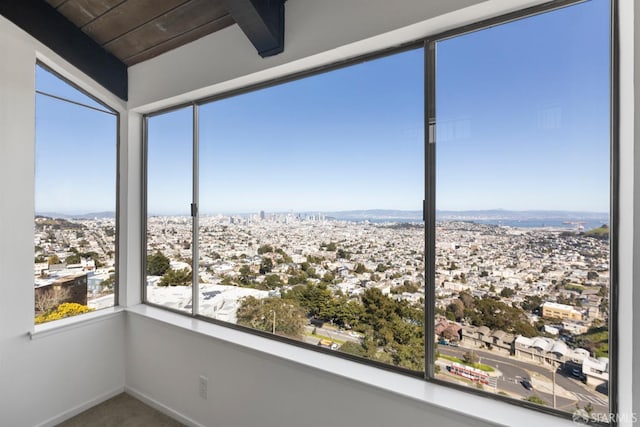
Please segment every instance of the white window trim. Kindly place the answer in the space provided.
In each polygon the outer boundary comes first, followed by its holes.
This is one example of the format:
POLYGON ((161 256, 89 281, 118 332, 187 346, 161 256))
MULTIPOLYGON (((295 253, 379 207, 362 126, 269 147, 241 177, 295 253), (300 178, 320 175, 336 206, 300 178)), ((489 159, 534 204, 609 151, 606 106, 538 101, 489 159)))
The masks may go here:
POLYGON ((106 308, 87 313, 66 318, 41 324, 34 325, 34 330, 28 332, 28 336, 32 340, 40 339, 96 323, 105 321, 120 315, 125 310, 118 306, 106 308))

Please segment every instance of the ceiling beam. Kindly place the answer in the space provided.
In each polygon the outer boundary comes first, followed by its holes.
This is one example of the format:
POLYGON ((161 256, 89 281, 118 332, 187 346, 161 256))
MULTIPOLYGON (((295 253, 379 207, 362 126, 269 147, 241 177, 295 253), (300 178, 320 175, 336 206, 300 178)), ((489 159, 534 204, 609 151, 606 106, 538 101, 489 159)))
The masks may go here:
POLYGON ((240 27, 262 57, 266 57, 276 55, 284 51, 284 31, 285 25, 284 0, 224 0, 229 13, 240 27))
POLYGON ((128 96, 127 66, 99 45, 56 10, 43 0, 0 0, 0 14, 41 42, 122 100, 127 100, 128 96))

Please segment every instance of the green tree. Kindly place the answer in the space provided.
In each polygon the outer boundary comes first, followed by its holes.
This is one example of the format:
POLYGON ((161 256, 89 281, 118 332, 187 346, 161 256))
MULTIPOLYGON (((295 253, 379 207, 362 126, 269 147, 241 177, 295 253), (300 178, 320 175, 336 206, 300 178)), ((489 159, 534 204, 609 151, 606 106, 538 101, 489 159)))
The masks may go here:
POLYGON ((283 285, 283 284, 280 279, 280 277, 276 274, 272 274, 265 277, 267 278, 263 282, 267 289, 275 289, 283 285))
POLYGON ((368 271, 364 265, 365 264, 359 263, 355 266, 354 272, 357 274, 361 274, 364 273, 368 271))
POLYGON ((341 326, 353 328, 358 326, 361 322, 364 311, 362 304, 355 300, 351 300, 343 295, 338 297, 333 297, 333 322, 341 326))
POLYGON ((328 321, 335 319, 336 310, 335 312, 336 304, 332 293, 323 283, 317 284, 310 283, 304 286, 297 286, 285 295, 285 298, 296 300, 301 307, 307 311, 307 316, 328 321))
POLYGON ((330 251, 336 251, 337 249, 336 244, 335 242, 331 242, 326 245, 325 250, 330 251))
POLYGON ((408 280, 405 280, 402 285, 400 285, 396 287, 391 290, 391 293, 396 294, 400 294, 406 292, 411 293, 415 293, 419 291, 419 285, 408 280))
POLYGON ((508 305, 501 301, 488 297, 483 298, 476 298, 472 309, 465 310, 465 316, 474 326, 485 326, 491 329, 498 329, 510 333, 517 334, 521 334, 527 337, 532 337, 537 335, 537 331, 530 323, 524 311, 520 308, 508 305))
POLYGON ((539 296, 532 296, 529 295, 525 296, 524 300, 521 304, 521 308, 524 310, 532 313, 539 310, 543 302, 541 297, 539 296))
POLYGON ((250 275, 251 271, 250 272, 250 267, 247 265, 242 265, 239 270, 239 273, 244 276, 246 276, 250 275))
POLYGON ((377 272, 381 273, 386 271, 387 269, 387 267, 382 264, 378 264, 376 268, 376 272, 377 272))
POLYGON ((73 254, 75 255, 71 255, 66 258, 65 261, 68 264, 79 264, 81 261, 81 257, 77 254, 73 254))
POLYGON ((453 300, 447 307, 446 312, 447 318, 454 318, 450 320, 460 321, 464 317, 465 309, 464 305, 460 299, 453 300), (448 314, 451 313, 451 315, 448 314))
POLYGON ((292 263, 292 258, 282 249, 281 248, 277 248, 274 252, 281 256, 280 257, 278 261, 280 262, 278 263, 288 263, 286 264, 292 263))
POLYGON ((501 289, 500 296, 504 298, 508 298, 512 297, 515 293, 515 292, 513 289, 504 287, 506 288, 501 289))
POLYGON ((339 351, 357 356, 367 358, 367 352, 361 344, 350 341, 346 341, 339 349, 339 351))
POLYGON ((49 265, 61 264, 61 261, 58 256, 54 254, 54 255, 49 256, 47 261, 49 265))
POLYGON ((263 254, 273 252, 273 247, 270 245, 266 244, 260 246, 257 251, 258 254, 263 254))
POLYGON ((275 330, 276 335, 282 335, 293 338, 300 339, 304 333, 304 328, 307 322, 304 312, 296 301, 290 299, 272 298, 259 299, 252 296, 242 298, 240 306, 237 311, 238 324, 263 331, 272 332, 275 330))
POLYGON ((102 265, 100 256, 97 252, 93 251, 88 251, 90 252, 79 253, 80 257, 84 258, 88 258, 93 260, 96 267, 97 268, 101 267, 102 265))
POLYGON ((322 281, 326 283, 331 283, 335 280, 335 276, 333 273, 329 272, 326 272, 322 278, 322 281))
POLYGON ((158 251, 156 253, 148 256, 147 259, 147 274, 153 276, 163 276, 170 268, 170 262, 169 258, 165 256, 162 252, 158 251))
POLYGON ((338 249, 336 253, 336 257, 339 259, 350 259, 350 254, 349 252, 344 250, 341 248, 339 249, 338 249))
POLYGON ((160 286, 188 286, 192 284, 192 273, 190 269, 186 268, 178 270, 169 269, 162 278, 158 284, 160 286))
POLYGON ((459 294, 458 298, 463 304, 465 308, 466 309, 470 309, 474 307, 475 301, 474 297, 468 292, 464 291, 459 294))
POLYGON ((464 353, 462 358, 464 362, 471 365, 475 365, 479 362, 479 358, 477 354, 473 351, 468 351, 464 353))
MULTIPOLYGON (((424 312, 420 304, 414 306, 405 301, 397 301, 387 297, 378 288, 372 288, 365 290, 362 296, 363 313, 362 318, 363 324, 370 325, 372 332, 373 345, 377 348, 382 347, 382 353, 377 352, 375 358, 381 360, 411 369, 419 370, 424 368, 424 312)), ((362 344, 365 346, 365 339, 362 344)))

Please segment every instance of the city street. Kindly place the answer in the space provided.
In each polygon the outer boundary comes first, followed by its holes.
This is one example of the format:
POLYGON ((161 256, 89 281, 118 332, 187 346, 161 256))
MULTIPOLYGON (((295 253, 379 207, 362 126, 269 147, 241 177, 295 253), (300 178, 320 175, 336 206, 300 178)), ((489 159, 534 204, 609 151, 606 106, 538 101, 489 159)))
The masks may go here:
MULTIPOLYGON (((333 341, 337 340, 342 342, 346 341, 350 341, 356 343, 360 343, 360 338, 357 336, 348 335, 350 334, 348 332, 330 328, 320 327, 315 326, 311 325, 307 325, 305 328, 307 333, 312 333, 315 327, 316 335, 321 335, 329 338, 333 341)), ((314 341, 306 341, 308 342, 312 342, 315 344, 318 340, 313 337, 306 337, 314 341)))
MULTIPOLYGON (((501 372, 502 375, 498 378, 498 389, 512 395, 527 397, 534 394, 546 401, 549 406, 553 406, 553 374, 550 368, 535 364, 531 364, 516 358, 497 355, 491 352, 473 349, 480 358, 480 362, 490 366, 501 372), (529 380, 533 385, 532 390, 527 390, 522 384, 523 379, 529 380), (541 387, 537 388, 535 383, 542 383, 541 387), (538 377, 542 381, 535 381, 538 377)), ((573 412, 577 400, 581 408, 590 403, 596 413, 608 413, 607 396, 592 390, 576 379, 558 369, 555 376, 556 386, 556 408, 562 410, 573 412)), ((451 347, 440 345, 437 350, 442 354, 461 358, 470 349, 459 347, 451 347)))

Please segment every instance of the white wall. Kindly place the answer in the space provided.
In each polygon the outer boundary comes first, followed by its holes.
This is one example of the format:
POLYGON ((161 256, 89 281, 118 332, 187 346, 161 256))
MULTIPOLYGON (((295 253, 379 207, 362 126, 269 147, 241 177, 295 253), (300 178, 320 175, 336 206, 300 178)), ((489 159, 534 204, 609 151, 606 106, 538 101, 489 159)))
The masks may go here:
POLYGON ((62 414, 68 414, 78 407, 104 397, 124 387, 123 315, 31 341, 26 333, 33 329, 34 297, 33 275, 34 187, 35 67, 36 55, 80 85, 99 94, 113 106, 122 110, 123 106, 63 61, 0 16, 0 297, 0 426, 32 426, 54 421, 62 414))
POLYGON ((252 426, 271 427, 290 427, 362 426, 375 427, 406 426, 433 426, 452 427, 493 425, 438 408, 272 356, 192 333, 130 313, 127 318, 126 340, 127 362, 127 387, 133 392, 167 407, 188 418, 181 420, 193 425, 236 427, 252 426), (209 382, 208 400, 198 397, 198 379, 201 374, 207 375, 209 382))
MULTIPOLYGON (((633 155, 630 160, 632 169, 640 164, 640 149, 634 149, 640 146, 640 91, 635 90, 640 88, 640 24, 640 7, 637 3, 627 0, 622 2, 621 9, 621 16, 626 16, 620 21, 625 26, 621 30, 625 36, 621 38, 622 62, 625 86, 620 89, 622 109, 625 121, 621 125, 622 131, 629 133, 625 137, 628 146, 634 147, 633 155)), ((633 271, 630 285, 632 289, 632 298, 625 304, 621 304, 625 310, 629 310, 635 316, 631 324, 632 332, 630 337, 631 343, 627 342, 622 350, 631 353, 634 366, 640 366, 640 309, 640 290, 633 291, 634 282, 637 286, 640 276, 640 224, 640 168, 634 174, 634 198, 626 203, 633 203, 633 228, 630 232, 634 243, 632 255, 633 271)), ((621 376, 626 378, 625 382, 632 382, 631 403, 634 411, 640 414, 640 368, 633 370, 633 375, 629 376, 622 372, 621 376)), ((629 293, 620 296, 620 301, 625 301, 629 293)), ((620 321, 620 328, 626 328, 625 324, 620 321)))

